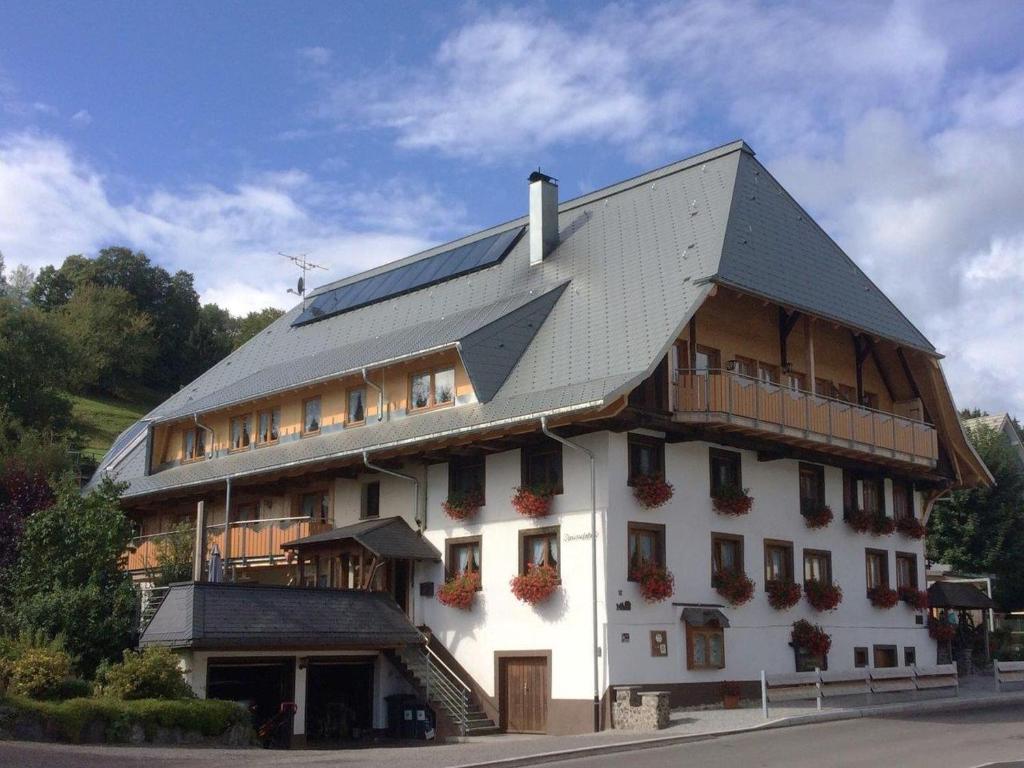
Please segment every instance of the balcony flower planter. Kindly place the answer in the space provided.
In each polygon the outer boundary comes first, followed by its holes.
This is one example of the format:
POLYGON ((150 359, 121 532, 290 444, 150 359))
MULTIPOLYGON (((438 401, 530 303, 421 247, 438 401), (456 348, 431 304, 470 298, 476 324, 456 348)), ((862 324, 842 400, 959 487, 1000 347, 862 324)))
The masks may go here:
POLYGON ((949 623, 944 616, 939 618, 929 616, 928 625, 929 636, 939 642, 948 642, 954 638, 956 634, 956 626, 949 623))
POLYGON ((741 692, 741 687, 739 683, 735 681, 726 681, 722 683, 723 709, 739 709, 741 692))
POLYGON ((476 593, 480 588, 480 577, 478 573, 469 572, 449 579, 438 591, 437 598, 443 605, 468 611, 472 606, 476 593))
POLYGON ((634 569, 631 574, 631 579, 638 582, 641 594, 645 601, 652 603, 661 602, 672 597, 674 593, 674 575, 665 568, 654 564, 645 564, 634 569))
POLYGON ((868 590, 868 598, 873 606, 882 609, 891 609, 899 602, 899 594, 893 589, 886 587, 876 587, 868 590))
POLYGON ((808 603, 816 610, 820 612, 833 611, 842 601, 842 590, 838 585, 812 580, 804 582, 804 590, 808 603))
POLYGON ((820 626, 812 624, 804 618, 792 624, 791 642, 794 647, 801 648, 816 656, 826 656, 831 646, 831 637, 820 626))
POLYGON ((903 535, 915 539, 922 539, 926 534, 926 527, 915 517, 911 516, 897 519, 895 522, 895 528, 903 535))
POLYGON ((531 605, 536 605, 546 600, 553 594, 560 584, 559 575, 553 567, 546 565, 539 566, 530 564, 526 573, 512 578, 510 584, 512 592, 517 599, 531 605))
POLYGON ((786 610, 796 605, 800 601, 802 590, 800 585, 794 582, 776 581, 767 581, 766 588, 766 592, 768 596, 768 601, 772 608, 779 610, 786 610))
POLYGON ((922 611, 928 609, 928 593, 923 590, 919 590, 913 587, 901 587, 898 591, 899 598, 911 608, 915 610, 922 611))
POLYGON ((483 495, 478 491, 468 491, 470 492, 452 493, 442 504, 443 510, 450 519, 459 521, 471 519, 476 516, 483 504, 483 495))
POLYGON ((875 536, 892 534, 896 527, 895 521, 885 515, 868 510, 856 510, 846 515, 846 521, 853 530, 859 533, 869 533, 875 536))
POLYGON ((828 526, 834 518, 834 513, 828 505, 823 505, 815 508, 802 509, 801 513, 804 518, 806 526, 811 529, 818 529, 828 526))
POLYGON ((712 504, 715 511, 721 514, 733 516, 743 515, 749 513, 754 500, 748 493, 748 489, 744 489, 734 486, 729 486, 719 490, 712 498, 712 504))
POLYGON ((673 496, 674 490, 672 485, 659 475, 641 475, 633 480, 633 494, 638 503, 646 509, 652 509, 660 507, 667 503, 673 496))
POLYGON ((553 489, 537 487, 520 486, 516 489, 511 501, 513 506, 518 513, 525 517, 536 518, 544 517, 550 514, 552 499, 554 494, 553 489))
POLYGON ((715 574, 713 580, 713 588, 734 607, 741 606, 752 599, 754 591, 754 585, 751 579, 742 571, 734 570, 722 570, 715 574))

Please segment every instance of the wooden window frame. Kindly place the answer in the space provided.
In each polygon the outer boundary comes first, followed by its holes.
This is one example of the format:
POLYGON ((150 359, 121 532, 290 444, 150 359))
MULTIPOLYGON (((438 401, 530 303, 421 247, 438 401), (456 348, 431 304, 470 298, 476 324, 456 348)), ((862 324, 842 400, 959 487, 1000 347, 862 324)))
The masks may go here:
MULTIPOLYGON (((192 426, 182 431, 182 463, 190 463, 206 459, 208 455, 206 448, 206 431, 197 426, 192 426), (187 440, 191 433, 193 440, 193 455, 189 456, 187 450, 187 440), (196 453, 195 448, 201 444, 203 448, 202 453, 196 453)), ((211 444, 210 454, 214 451, 211 444)))
POLYGON ((742 455, 740 452, 712 447, 709 450, 709 463, 710 495, 713 499, 720 488, 717 481, 717 474, 715 471, 716 462, 724 461, 735 464, 735 483, 737 488, 743 489, 742 470, 742 455))
POLYGON ((791 369, 782 373, 782 382, 781 386, 789 391, 804 392, 808 390, 807 385, 807 375, 803 372, 791 369), (793 378, 798 382, 799 386, 794 387, 789 379, 793 378))
POLYGON ((903 665, 906 667, 912 667, 916 666, 916 646, 904 646, 903 665))
POLYGON ((521 484, 525 487, 531 487, 532 485, 529 475, 530 459, 535 456, 549 454, 557 455, 559 469, 558 474, 558 482, 552 493, 556 495, 564 494, 564 457, 561 443, 551 440, 541 443, 522 447, 520 452, 521 474, 521 484))
POLYGON ((409 374, 407 390, 408 405, 407 412, 412 413, 419 413, 439 408, 450 407, 455 405, 457 399, 456 370, 454 363, 424 370, 420 370, 409 374), (435 399, 437 373, 452 371, 453 388, 451 400, 438 404, 435 399), (428 403, 424 406, 415 406, 413 398, 413 379, 427 375, 429 380, 428 391, 428 403))
POLYGON ((627 437, 627 485, 633 488, 637 476, 634 472, 633 459, 633 447, 638 446, 654 449, 655 453, 655 462, 659 476, 665 479, 665 440, 639 434, 629 433, 627 437))
POLYGON ((764 580, 766 589, 770 581, 781 581, 781 583, 790 583, 795 582, 794 546, 792 541, 769 539, 763 540, 763 555, 764 559, 763 566, 764 580), (769 579, 768 569, 769 565, 769 549, 780 549, 784 551, 783 567, 788 570, 788 580, 784 576, 782 580, 776 579, 769 579))
POLYGON ((890 644, 874 644, 872 647, 872 667, 876 669, 895 668, 899 668, 899 663, 898 646, 890 644), (893 664, 883 666, 878 664, 880 650, 882 652, 891 652, 892 656, 893 664))
POLYGON ((479 584, 476 591, 482 591, 483 549, 481 535, 450 538, 445 540, 445 579, 451 579, 462 574, 457 574, 452 571, 451 566, 454 561, 453 553, 453 549, 457 547, 476 544, 478 548, 478 568, 479 584))
POLYGON ((877 491, 878 501, 878 509, 869 509, 867 505, 861 502, 864 509, 884 517, 887 513, 885 494, 885 483, 883 478, 872 475, 863 475, 858 478, 861 483, 861 491, 860 495, 863 500, 867 495, 866 490, 869 485, 874 486, 877 491))
POLYGON ((779 365, 758 360, 757 363, 757 377, 760 383, 773 386, 782 386, 782 376, 781 369, 779 365), (767 372, 768 378, 763 375, 767 372))
POLYGON ((525 575, 527 567, 526 548, 528 541, 533 538, 554 536, 558 542, 558 556, 557 565, 555 569, 558 576, 558 583, 561 583, 562 550, 559 525, 536 528, 520 529, 518 533, 519 561, 518 574, 525 575))
POLYGON ((870 577, 870 569, 869 564, 871 556, 877 556, 881 557, 882 567, 881 571, 882 581, 879 587, 889 588, 891 582, 889 570, 888 555, 888 551, 879 549, 869 548, 865 548, 865 577, 866 591, 870 591, 872 588, 870 577))
POLYGON ((363 385, 361 386, 355 386, 347 388, 345 392, 345 413, 344 415, 346 427, 355 427, 365 425, 368 413, 367 386, 363 385), (363 394, 363 419, 359 420, 350 419, 351 395, 361 390, 363 394))
POLYGON ((252 412, 245 412, 234 415, 229 418, 228 440, 229 442, 229 453, 237 453, 246 451, 252 449, 255 444, 254 416, 252 412), (236 421, 247 418, 250 420, 250 429, 249 431, 250 437, 248 445, 240 447, 234 447, 234 426, 236 421))
POLYGON ((716 571, 716 560, 718 559, 717 544, 726 541, 737 544, 738 566, 739 571, 745 573, 745 547, 743 535, 718 532, 711 532, 711 579, 713 584, 716 571))
POLYGON ((329 487, 325 486, 322 486, 304 490, 296 495, 296 510, 299 516, 303 516, 303 511, 302 502, 305 497, 314 495, 327 498, 327 511, 325 520, 320 520, 319 515, 310 517, 311 522, 331 522, 333 519, 333 509, 332 498, 329 487))
POLYGON ((360 520, 374 520, 380 518, 380 498, 381 484, 379 480, 374 480, 361 483, 360 494, 360 520), (369 505, 369 489, 372 485, 377 487, 377 512, 375 516, 368 513, 369 505))
POLYGON ((803 551, 803 580, 805 583, 808 581, 806 565, 809 557, 824 558, 826 564, 827 578, 824 584, 831 585, 833 582, 832 559, 831 551, 818 549, 805 548, 803 551))
POLYGON ((804 486, 803 479, 806 475, 814 475, 814 484, 817 489, 818 498, 814 502, 819 505, 825 505, 826 501, 825 469, 822 465, 806 462, 800 462, 798 466, 798 486, 799 504, 801 513, 805 512, 805 503, 812 502, 803 496, 803 490, 804 486))
POLYGON ((273 445, 279 442, 281 430, 281 406, 273 406, 268 408, 258 409, 256 413, 256 439, 253 443, 258 447, 273 445), (277 411, 277 429, 278 437, 266 440, 262 440, 262 433, 260 429, 260 419, 265 414, 271 414, 271 424, 273 424, 273 413, 277 411))
POLYGON ((457 492, 455 480, 456 474, 472 467, 480 467, 480 483, 479 492, 483 503, 486 503, 486 456, 481 454, 472 456, 453 456, 448 462, 448 493, 450 497, 457 492))
POLYGON ((662 524, 631 521, 627 521, 626 559, 627 571, 627 581, 633 582, 637 581, 632 577, 633 566, 631 561, 632 557, 630 539, 635 531, 641 531, 655 534, 655 549, 658 567, 666 567, 666 526, 662 524))
POLYGON ((871 658, 870 649, 865 646, 856 646, 854 649, 854 668, 870 668, 871 662, 871 658), (862 664, 859 658, 860 654, 863 654, 862 659, 862 664))
POLYGON ((697 344, 695 348, 693 367, 695 371, 717 372, 722 370, 721 350, 716 348, 710 347, 705 345, 697 344), (702 369, 697 367, 696 358, 697 354, 705 355, 708 359, 708 367, 702 369))
POLYGON ((302 400, 302 408, 301 417, 302 419, 301 432, 302 437, 317 435, 321 433, 323 429, 323 405, 322 396, 316 395, 302 400), (315 430, 307 430, 307 404, 317 401, 320 409, 318 421, 318 428, 315 430))
POLYGON ((893 518, 897 520, 904 518, 911 519, 915 518, 914 499, 914 487, 912 481, 894 478, 892 481, 893 505, 893 518), (902 505, 897 497, 902 497, 902 505), (903 509, 901 514, 901 505, 903 509))
MULTIPOLYGON (((684 622, 685 629, 686 655, 687 670, 711 670, 724 669, 726 665, 726 647, 723 627, 696 627, 684 622), (695 661, 694 646, 698 638, 716 636, 721 637, 721 664, 717 665, 709 663, 698 665, 695 661)), ((710 660, 710 652, 706 656, 710 660)))
POLYGON ((917 556, 915 553, 896 551, 895 556, 896 589, 906 586, 915 589, 919 589, 919 583, 917 561, 917 556), (899 584, 900 574, 900 560, 910 561, 910 573, 911 583, 907 584, 899 584))
POLYGON ((730 369, 732 373, 745 377, 752 381, 759 381, 759 364, 756 359, 740 355, 735 355, 731 363, 730 369))

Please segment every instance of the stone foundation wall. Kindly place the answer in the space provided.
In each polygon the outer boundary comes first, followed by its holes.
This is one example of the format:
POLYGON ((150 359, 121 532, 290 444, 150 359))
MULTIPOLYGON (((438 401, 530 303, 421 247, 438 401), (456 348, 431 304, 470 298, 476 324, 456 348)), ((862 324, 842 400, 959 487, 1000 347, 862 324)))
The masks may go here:
POLYGON ((613 705, 613 729, 648 731, 664 729, 669 725, 670 715, 670 695, 668 691, 648 691, 640 692, 634 687, 620 687, 615 689, 615 699, 613 705))

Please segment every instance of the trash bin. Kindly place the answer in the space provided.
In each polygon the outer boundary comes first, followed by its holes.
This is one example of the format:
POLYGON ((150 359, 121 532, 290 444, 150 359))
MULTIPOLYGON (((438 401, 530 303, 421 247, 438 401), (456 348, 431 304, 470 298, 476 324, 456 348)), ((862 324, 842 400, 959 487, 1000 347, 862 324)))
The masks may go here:
POLYGON ((432 739, 434 736, 435 723, 434 712, 425 704, 419 701, 414 708, 414 730, 413 737, 420 740, 432 739))
POLYGON ((393 738, 411 738, 411 724, 414 717, 413 713, 407 721, 404 716, 405 710, 411 710, 415 703, 417 697, 412 694, 393 694, 385 697, 388 715, 387 722, 387 734, 393 738))

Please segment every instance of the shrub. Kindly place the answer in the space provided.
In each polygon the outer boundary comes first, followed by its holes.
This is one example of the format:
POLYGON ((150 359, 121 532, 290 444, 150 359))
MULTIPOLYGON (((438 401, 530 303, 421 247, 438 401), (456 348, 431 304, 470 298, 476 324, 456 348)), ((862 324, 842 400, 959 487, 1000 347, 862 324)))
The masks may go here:
POLYGON ((450 579, 438 590, 437 599, 445 606, 467 610, 471 608, 475 596, 480 587, 480 575, 475 572, 467 572, 450 579))
POLYGON ((743 605, 753 597, 754 587, 753 581, 740 570, 720 570, 713 576, 713 585, 717 592, 721 595, 733 606, 743 605))
POLYGON ((734 485, 729 485, 720 489, 712 498, 712 505, 717 513, 735 516, 743 515, 749 513, 754 499, 749 495, 749 491, 734 485))
POLYGON ((537 487, 521 486, 517 488, 511 502, 518 513, 526 517, 535 518, 547 516, 550 512, 551 503, 554 492, 551 488, 537 486, 537 487))
POLYGON ((814 508, 801 509, 801 513, 805 520, 805 523, 808 528, 815 529, 826 527, 832 522, 834 515, 830 507, 826 505, 814 508))
POLYGON ((64 700, 89 697, 93 694, 94 688, 93 684, 86 680, 80 678, 70 677, 61 681, 53 698, 60 700, 64 700))
POLYGON ((917 539, 923 539, 927 532, 925 525, 914 516, 898 518, 895 522, 896 529, 902 534, 910 538, 917 539))
POLYGON ((659 475, 640 475, 633 480, 633 493, 635 498, 640 505, 648 509, 653 509, 661 506, 668 502, 673 496, 674 492, 673 486, 659 475))
POLYGON ((123 700, 156 699, 183 699, 194 698, 194 693, 183 677, 176 657, 168 648, 150 647, 138 652, 126 650, 121 662, 101 667, 97 673, 97 685, 101 695, 123 700))
POLYGON ((898 593, 899 599, 906 603, 911 608, 917 610, 925 610, 928 606, 928 595, 927 591, 905 586, 899 588, 898 593))
POLYGON ((65 651, 45 648, 30 648, 12 663, 9 688, 11 693, 36 699, 55 698, 60 691, 62 682, 71 675, 71 659, 65 651))
POLYGON ((814 580, 809 580, 804 582, 804 590, 809 604, 818 611, 832 611, 842 602, 842 590, 838 585, 825 583, 814 580))
POLYGON ((944 618, 929 617, 928 622, 928 629, 930 637, 940 642, 946 642, 953 639, 956 634, 956 626, 950 623, 944 618))
POLYGON ((476 516, 484 502, 483 495, 477 490, 462 492, 453 492, 442 504, 442 508, 448 517, 454 520, 465 520, 476 516))
POLYGON ((818 625, 814 625, 802 618, 792 625, 791 642, 794 647, 802 648, 814 655, 826 656, 831 646, 831 637, 818 625))
POLYGON ((785 610, 791 608, 799 602, 802 591, 800 585, 794 582, 790 582, 775 580, 766 583, 766 591, 768 595, 769 604, 776 610, 785 610))
POLYGON ((514 576, 510 583, 512 591, 516 598, 532 605, 538 604, 551 596, 557 588, 560 582, 558 574, 554 568, 548 565, 539 565, 530 564, 525 574, 514 576))
POLYGON ((4 693, 8 689, 13 672, 13 662, 0 656, 0 694, 4 693))
POLYGON ((645 563, 633 569, 631 573, 631 578, 637 581, 643 598, 648 602, 659 602, 671 598, 674 593, 674 575, 665 568, 652 563, 645 563))
POLYGON ((896 605, 899 599, 898 593, 893 589, 883 586, 879 586, 868 590, 868 597, 872 605, 878 608, 886 609, 890 609, 896 605))

